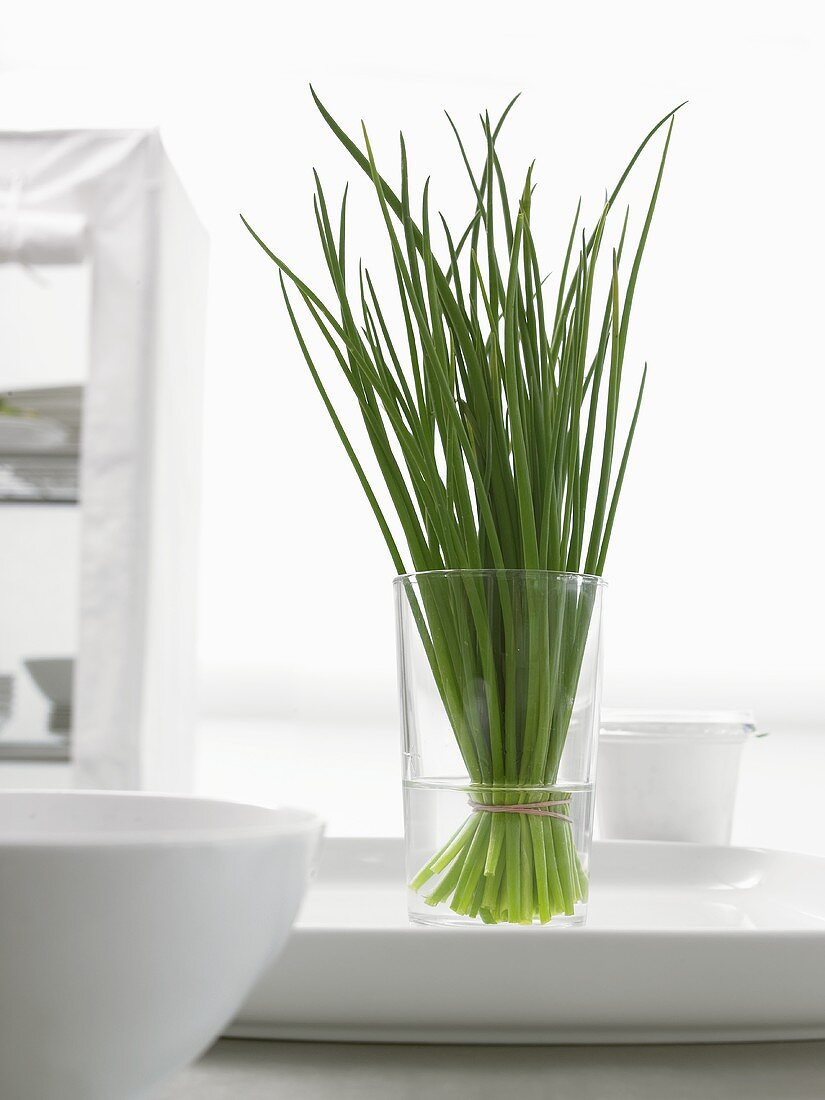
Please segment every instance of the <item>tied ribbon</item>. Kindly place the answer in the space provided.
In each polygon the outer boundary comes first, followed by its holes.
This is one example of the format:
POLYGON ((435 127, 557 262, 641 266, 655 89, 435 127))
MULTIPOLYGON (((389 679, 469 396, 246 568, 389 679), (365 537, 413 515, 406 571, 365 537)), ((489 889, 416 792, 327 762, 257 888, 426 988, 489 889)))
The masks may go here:
POLYGON ((569 800, 565 799, 559 800, 550 800, 521 804, 508 804, 500 805, 480 803, 470 799, 469 804, 473 811, 497 813, 519 813, 528 815, 560 819, 571 824, 571 820, 568 814, 555 811, 550 807, 569 806, 569 800))

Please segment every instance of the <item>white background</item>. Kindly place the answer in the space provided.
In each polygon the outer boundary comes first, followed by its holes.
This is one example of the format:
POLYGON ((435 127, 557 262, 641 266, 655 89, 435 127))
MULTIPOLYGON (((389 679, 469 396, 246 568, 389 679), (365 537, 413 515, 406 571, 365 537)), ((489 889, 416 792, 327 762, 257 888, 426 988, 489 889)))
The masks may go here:
MULTIPOLYGON (((431 172, 436 197, 453 216, 470 199, 442 107, 472 134, 478 109, 499 110, 515 91, 523 92, 502 148, 514 176, 536 157, 545 265, 554 268, 579 193, 591 225, 603 193, 652 122, 685 98, 639 287, 628 369, 651 363, 647 397, 606 572, 610 585, 605 701, 615 704, 751 707, 764 728, 816 731, 825 724, 823 616, 823 292, 822 28, 819 3, 582 3, 353 3, 193 5, 170 1, 125 5, 79 0, 73 4, 33 3, 7 14, 0 40, 0 126, 161 124, 167 148, 213 240, 207 367, 201 635, 204 710, 216 716, 256 715, 309 724, 336 717, 395 733, 391 563, 294 345, 271 267, 240 227, 239 209, 303 272, 314 277, 321 271, 311 206, 311 167, 317 166, 335 194, 348 177, 355 188, 350 243, 379 264, 384 247, 367 188, 314 111, 306 85, 310 79, 350 130, 364 117, 391 178, 400 126, 407 135, 418 182, 431 172)), ((634 205, 637 209, 656 165, 645 160, 634 205)))

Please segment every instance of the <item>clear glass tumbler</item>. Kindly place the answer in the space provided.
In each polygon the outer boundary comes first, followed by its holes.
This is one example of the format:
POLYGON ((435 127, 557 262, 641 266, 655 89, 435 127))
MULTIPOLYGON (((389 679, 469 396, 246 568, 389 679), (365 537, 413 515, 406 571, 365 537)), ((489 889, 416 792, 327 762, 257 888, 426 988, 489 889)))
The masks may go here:
POLYGON ((602 600, 605 584, 600 578, 578 574, 514 570, 446 570, 401 576, 395 581, 402 730, 404 800, 409 913, 413 922, 434 925, 466 924, 562 926, 585 922, 593 809, 593 782, 599 723, 602 600))

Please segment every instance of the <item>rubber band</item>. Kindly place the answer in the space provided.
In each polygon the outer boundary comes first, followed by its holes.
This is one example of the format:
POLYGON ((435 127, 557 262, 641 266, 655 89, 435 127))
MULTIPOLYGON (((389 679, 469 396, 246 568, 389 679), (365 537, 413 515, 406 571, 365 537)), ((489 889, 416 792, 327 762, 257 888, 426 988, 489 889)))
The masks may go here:
POLYGON ((480 812, 503 813, 516 813, 558 819, 571 823, 571 819, 567 813, 563 813, 550 809, 550 807, 561 806, 569 806, 569 799, 555 800, 548 800, 530 803, 518 804, 494 804, 480 803, 470 799, 469 804, 472 810, 480 812))

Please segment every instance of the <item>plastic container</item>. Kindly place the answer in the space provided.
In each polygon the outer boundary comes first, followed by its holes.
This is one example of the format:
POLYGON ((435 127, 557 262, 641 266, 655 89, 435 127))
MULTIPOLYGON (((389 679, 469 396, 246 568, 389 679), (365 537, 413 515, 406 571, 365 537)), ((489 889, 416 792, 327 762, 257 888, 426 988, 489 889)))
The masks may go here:
POLYGON ((679 841, 707 844, 730 844, 742 749, 747 739, 756 731, 750 714, 731 712, 706 712, 604 711, 601 727, 597 805, 598 832, 602 839, 679 841))
POLYGON ((538 571, 457 570, 414 574, 396 579, 409 915, 413 922, 433 925, 544 925, 554 927, 583 923, 586 914, 593 805, 594 768, 599 726, 601 609, 604 582, 594 577, 538 571))

